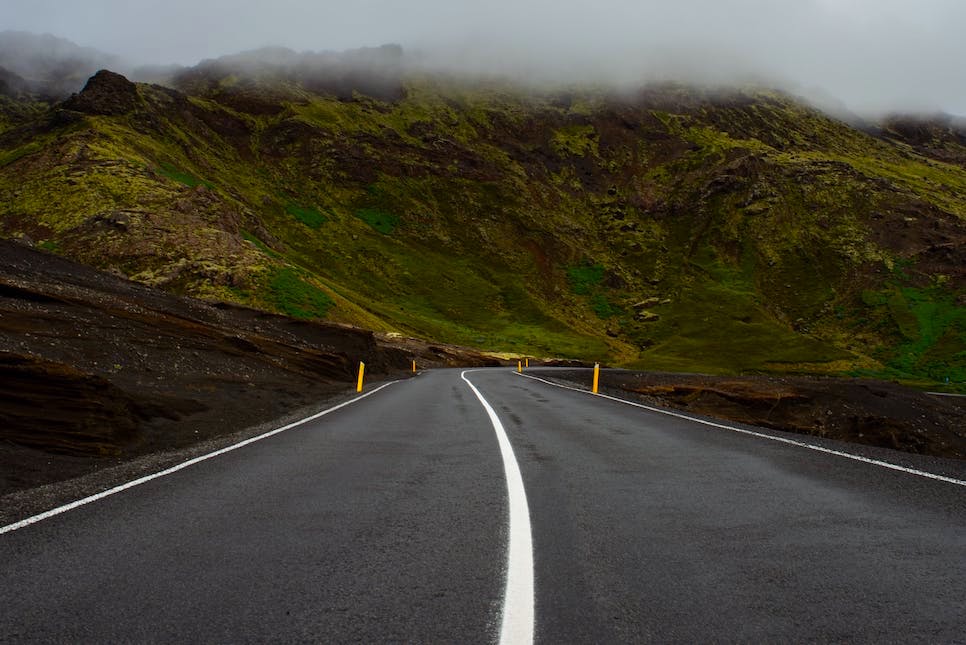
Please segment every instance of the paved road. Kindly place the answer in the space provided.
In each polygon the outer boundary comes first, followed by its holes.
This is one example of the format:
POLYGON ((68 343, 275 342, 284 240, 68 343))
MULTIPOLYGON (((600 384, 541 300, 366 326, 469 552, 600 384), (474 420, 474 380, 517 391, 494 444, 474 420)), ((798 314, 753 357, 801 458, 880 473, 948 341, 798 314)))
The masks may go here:
MULTIPOLYGON (((492 642, 499 639, 506 577, 509 501, 497 435, 481 403, 456 371, 443 370, 398 383, 318 420, 0 537, 0 642, 400 642, 492 642)), ((966 488, 681 420, 521 378, 504 369, 466 374, 494 409, 512 443, 530 508, 536 642, 966 642, 966 488)))

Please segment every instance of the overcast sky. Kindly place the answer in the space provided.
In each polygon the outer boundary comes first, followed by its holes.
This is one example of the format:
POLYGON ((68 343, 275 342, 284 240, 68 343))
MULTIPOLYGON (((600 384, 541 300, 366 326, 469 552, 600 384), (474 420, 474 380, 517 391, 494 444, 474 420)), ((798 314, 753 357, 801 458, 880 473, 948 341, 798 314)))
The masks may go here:
POLYGON ((494 0, 467 2, 460 0, 269 0, 3 0, 0 28, 49 33, 128 58, 133 63, 195 63, 202 59, 269 45, 282 45, 298 50, 332 50, 395 43, 428 59, 486 71, 617 80, 666 78, 726 83, 752 81, 778 83, 804 94, 835 96, 856 112, 902 109, 942 110, 966 116, 966 0, 585 0, 494 0))

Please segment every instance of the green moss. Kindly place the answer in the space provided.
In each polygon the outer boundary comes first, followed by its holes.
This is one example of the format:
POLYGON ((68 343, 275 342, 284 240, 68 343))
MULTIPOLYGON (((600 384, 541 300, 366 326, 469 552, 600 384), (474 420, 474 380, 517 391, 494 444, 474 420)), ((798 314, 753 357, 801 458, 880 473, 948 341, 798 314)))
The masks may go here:
POLYGON ((603 294, 595 294, 591 300, 591 305, 595 313, 602 319, 608 319, 622 314, 623 310, 619 307, 612 304, 608 300, 603 294))
POLYGON ((159 173, 172 180, 193 188, 203 185, 210 189, 214 189, 214 185, 208 181, 200 179, 188 172, 178 170, 175 166, 164 162, 159 165, 159 173))
POLYGON ((557 155, 564 157, 571 156, 582 157, 590 154, 594 156, 598 156, 598 135, 593 125, 571 125, 554 132, 551 139, 551 147, 557 155))
POLYGON ((585 265, 570 267, 567 270, 567 277, 573 292, 579 295, 589 295, 593 289, 601 284, 605 273, 605 269, 602 265, 596 264, 594 265, 585 265))
POLYGON ((893 291, 888 297, 887 304, 889 313, 905 341, 897 347, 888 363, 889 367, 903 374, 924 374, 936 380, 943 381, 947 378, 960 383, 966 382, 966 307, 958 305, 950 295, 938 289, 921 289, 906 287, 893 291))
POLYGON ((312 229, 319 229, 327 220, 325 216, 316 208, 310 208, 302 207, 290 204, 286 208, 286 212, 294 217, 304 225, 312 229))
POLYGON ((393 214, 374 208, 364 208, 355 211, 354 215, 380 233, 384 235, 391 235, 399 223, 399 218, 393 214))
POLYGON ((705 372, 826 371, 825 365, 852 358, 850 354, 825 341, 797 333, 778 320, 763 306, 753 275, 747 275, 751 267, 730 264, 708 249, 692 258, 693 273, 682 275, 680 284, 657 309, 659 320, 635 324, 629 331, 646 350, 634 366, 651 369, 705 372))
POLYGON ((282 268, 276 270, 272 273, 268 284, 273 304, 282 312, 295 318, 308 319, 321 319, 325 317, 334 303, 328 295, 316 286, 301 278, 296 270, 289 268, 282 268))
POLYGON ((43 142, 32 142, 9 151, 0 151, 0 167, 4 167, 13 163, 24 157, 35 154, 44 148, 43 142))

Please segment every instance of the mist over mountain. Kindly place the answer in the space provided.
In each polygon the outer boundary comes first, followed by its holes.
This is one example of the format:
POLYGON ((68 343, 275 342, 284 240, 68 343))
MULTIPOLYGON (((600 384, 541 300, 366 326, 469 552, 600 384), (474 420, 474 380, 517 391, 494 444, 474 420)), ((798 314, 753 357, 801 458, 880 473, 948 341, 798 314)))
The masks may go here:
MULTIPOLYGON (((41 35, 15 31, 2 31, 0 35, 0 65, 6 72, 20 78, 12 84, 19 92, 31 92, 50 97, 62 97, 80 90, 88 78, 100 69, 109 68, 125 71, 126 67, 118 56, 105 53, 93 48, 80 46, 68 40, 48 34, 41 35)), ((11 81, 7 80, 7 85, 11 87, 11 81)))
POLYGON ((966 113, 966 90, 960 62, 966 59, 966 43, 958 27, 966 23, 966 4, 955 0, 924 0, 914 3, 897 0, 602 0, 592 3, 540 0, 495 0, 479 5, 433 0, 338 3, 330 1, 278 0, 270 5, 213 0, 170 0, 164 3, 109 0, 68 3, 51 0, 9 0, 4 3, 4 24, 13 29, 54 34, 122 56, 128 67, 176 64, 188 67, 235 52, 280 46, 296 51, 336 51, 388 43, 400 43, 410 59, 435 69, 513 76, 524 81, 640 83, 668 81, 717 85, 754 84, 781 88, 812 99, 824 93, 843 102, 848 110, 868 116, 897 111, 966 113))
MULTIPOLYGON (((872 55, 880 38, 888 40, 890 32, 881 23, 861 37, 842 42, 855 14, 841 11, 833 16, 843 23, 832 29, 831 14, 821 20, 805 11, 800 17, 814 30, 825 29, 820 38, 803 44, 798 37, 779 42, 774 26, 775 12, 764 11, 742 28, 748 37, 736 46, 734 33, 727 37, 702 32, 706 25, 680 38, 684 12, 666 14, 663 30, 649 22, 635 39, 613 13, 614 23, 595 32, 593 25, 608 22, 596 14, 585 24, 548 20, 539 38, 533 34, 533 12, 522 11, 522 24, 500 26, 490 15, 462 37, 447 29, 384 42, 404 43, 366 47, 329 47, 330 38, 299 39, 296 31, 278 39, 275 45, 222 50, 198 59, 187 58, 196 46, 162 49, 149 55, 128 52, 120 56, 54 36, 15 31, 0 31, 0 92, 7 86, 59 99, 80 90, 87 78, 105 67, 138 81, 175 85, 193 76, 217 76, 219 68, 247 78, 268 72, 311 85, 315 80, 339 92, 366 76, 390 95, 399 92, 393 79, 405 72, 447 74, 468 79, 500 79, 525 88, 588 86, 632 89, 651 83, 673 82, 714 88, 763 87, 778 89, 800 97, 833 116, 860 126, 895 113, 925 115, 966 113, 966 85, 954 82, 959 71, 950 67, 955 51, 933 52, 936 42, 916 46, 915 22, 887 48, 889 56, 872 55), (887 59, 901 50, 909 59, 892 63, 887 59), (292 46, 299 40, 308 46, 302 50, 292 46)), ((216 33, 204 37, 209 52, 221 38, 216 33)), ((704 7, 703 20, 716 13, 704 7)), ((202 2, 195 15, 203 15, 206 5, 202 2)), ((168 43, 184 37, 172 33, 168 43)), ((407 34, 404 22, 398 33, 407 34)), ((257 38, 239 43, 260 43, 257 38)))
POLYGON ((191 92, 203 92, 213 89, 212 84, 221 84, 227 76, 235 77, 245 83, 256 84, 261 80, 275 87, 284 82, 293 83, 311 92, 333 95, 342 98, 351 98, 356 91, 378 99, 393 100, 403 97, 404 53, 399 45, 385 45, 380 47, 355 49, 342 52, 299 52, 279 47, 265 48, 204 61, 193 67, 176 70, 167 80, 168 85, 191 92))

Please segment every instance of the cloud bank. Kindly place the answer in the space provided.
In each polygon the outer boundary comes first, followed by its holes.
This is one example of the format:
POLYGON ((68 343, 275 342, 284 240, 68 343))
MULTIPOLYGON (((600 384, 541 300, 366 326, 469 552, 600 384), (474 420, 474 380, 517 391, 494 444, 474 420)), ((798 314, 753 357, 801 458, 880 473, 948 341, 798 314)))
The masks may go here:
POLYGON ((837 97, 853 110, 868 113, 896 110, 942 110, 966 116, 966 41, 959 32, 966 23, 966 2, 959 0, 621 0, 570 2, 566 0, 491 0, 485 4, 448 0, 356 0, 349 2, 278 0, 268 3, 245 0, 89 0, 67 3, 60 0, 5 0, 2 28, 54 34, 125 57, 132 65, 175 63, 191 65, 202 59, 275 44, 298 50, 336 50, 396 42, 430 66, 539 79, 619 82, 664 79, 723 84, 753 82, 776 84, 807 95, 837 97))

